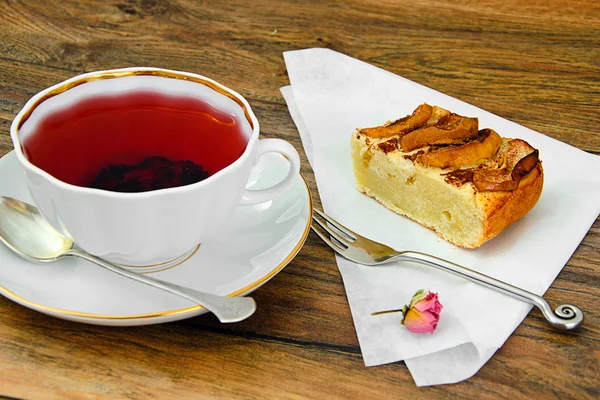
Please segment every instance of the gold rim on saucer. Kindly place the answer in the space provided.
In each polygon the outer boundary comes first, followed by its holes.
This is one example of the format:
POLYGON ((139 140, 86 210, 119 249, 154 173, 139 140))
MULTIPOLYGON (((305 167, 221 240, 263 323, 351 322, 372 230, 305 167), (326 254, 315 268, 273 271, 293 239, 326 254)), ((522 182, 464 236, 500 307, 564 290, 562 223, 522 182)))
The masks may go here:
MULTIPOLYGON (((102 315, 59 309, 42 305, 25 299, 0 285, 0 291, 9 298, 16 300, 24 305, 30 306, 35 309, 62 315, 94 319, 117 320, 124 320, 145 319, 170 316, 186 313, 204 308, 203 306, 198 305, 180 309, 144 314, 115 316, 109 315, 102 315)), ((304 244, 310 231, 313 209, 313 202, 310 190, 304 177, 301 173, 299 174, 307 190, 309 204, 309 213, 304 231, 299 242, 285 259, 267 274, 256 281, 227 295, 230 297, 235 297, 248 292, 260 286, 282 270, 298 253, 304 244)), ((187 260, 196 253, 197 249, 194 252, 187 260)))

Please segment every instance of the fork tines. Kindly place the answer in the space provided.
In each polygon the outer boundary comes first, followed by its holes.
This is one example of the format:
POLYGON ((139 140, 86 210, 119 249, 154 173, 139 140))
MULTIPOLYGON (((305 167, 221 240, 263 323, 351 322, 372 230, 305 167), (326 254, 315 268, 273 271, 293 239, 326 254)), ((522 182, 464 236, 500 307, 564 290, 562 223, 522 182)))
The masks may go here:
POLYGON ((356 234, 347 228, 346 228, 335 220, 317 209, 315 209, 312 217, 314 222, 311 226, 317 235, 330 246, 335 249, 336 247, 343 251, 347 249, 352 242, 356 241, 356 234), (315 214, 322 218, 324 221, 318 218, 315 214))

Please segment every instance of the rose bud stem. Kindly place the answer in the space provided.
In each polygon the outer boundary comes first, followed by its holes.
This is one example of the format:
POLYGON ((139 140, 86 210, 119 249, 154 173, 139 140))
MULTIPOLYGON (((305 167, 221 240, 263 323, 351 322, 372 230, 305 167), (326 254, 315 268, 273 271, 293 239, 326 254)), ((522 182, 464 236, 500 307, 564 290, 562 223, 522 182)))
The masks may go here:
POLYGON ((404 313, 405 311, 404 307, 403 309, 396 309, 383 311, 373 312, 371 315, 373 316, 385 314, 395 313, 400 312, 404 313))

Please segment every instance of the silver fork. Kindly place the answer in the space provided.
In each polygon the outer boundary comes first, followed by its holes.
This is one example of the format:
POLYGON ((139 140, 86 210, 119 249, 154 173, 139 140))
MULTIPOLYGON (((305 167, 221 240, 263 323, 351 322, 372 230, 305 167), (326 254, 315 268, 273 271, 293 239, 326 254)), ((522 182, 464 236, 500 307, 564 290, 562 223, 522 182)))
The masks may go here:
POLYGON ((376 266, 393 261, 408 261, 423 264, 447 272, 530 304, 540 309, 545 318, 551 325, 564 330, 572 330, 580 327, 584 319, 584 314, 578 307, 566 304, 558 306, 554 312, 550 306, 543 298, 535 294, 512 285, 451 262, 428 254, 410 251, 404 251, 400 252, 380 243, 368 239, 355 233, 321 211, 314 209, 312 228, 319 237, 337 253, 350 261, 369 266, 376 266))

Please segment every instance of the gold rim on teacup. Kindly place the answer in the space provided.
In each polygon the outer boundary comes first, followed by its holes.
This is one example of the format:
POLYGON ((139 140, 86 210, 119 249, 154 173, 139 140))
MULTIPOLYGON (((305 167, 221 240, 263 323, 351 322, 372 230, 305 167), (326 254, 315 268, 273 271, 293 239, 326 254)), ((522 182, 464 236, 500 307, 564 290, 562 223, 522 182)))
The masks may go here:
MULTIPOLYGON (((61 186, 65 185, 73 190, 82 191, 98 191, 96 189, 73 185, 59 179, 31 163, 24 154, 19 136, 20 129, 39 105, 49 99, 77 86, 94 81, 135 76, 152 76, 186 81, 201 84, 234 101, 241 107, 254 135, 259 129, 258 121, 246 99, 238 93, 211 79, 201 75, 192 73, 151 67, 131 67, 128 68, 98 71, 79 75, 52 86, 40 92, 30 99, 16 116, 9 131, 14 144, 18 142, 19 146, 14 145, 17 158, 26 168, 34 170, 52 182, 61 186)), ((106 192, 105 195, 113 197, 132 198, 145 196, 160 195, 171 192, 188 190, 190 186, 201 185, 209 179, 224 171, 220 171, 203 181, 190 185, 163 189, 150 192, 129 193, 111 192, 106 192)), ((249 155, 245 152, 230 165, 235 164, 249 155)))

